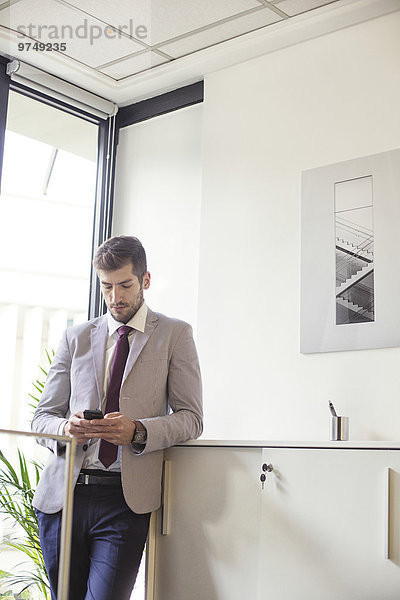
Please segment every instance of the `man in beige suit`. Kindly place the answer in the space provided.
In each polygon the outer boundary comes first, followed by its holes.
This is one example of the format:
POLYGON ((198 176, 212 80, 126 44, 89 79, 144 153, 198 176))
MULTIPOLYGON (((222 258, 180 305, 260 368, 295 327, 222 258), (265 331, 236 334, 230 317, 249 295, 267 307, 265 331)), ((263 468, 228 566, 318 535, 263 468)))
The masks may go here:
MULTIPOLYGON (((190 325, 151 311, 144 302, 143 293, 150 285, 150 274, 147 270, 145 251, 136 237, 120 236, 106 241, 97 251, 94 262, 108 311, 106 315, 67 329, 52 363, 41 399, 32 422, 32 430, 38 433, 72 435, 78 442, 74 476, 74 512, 70 588, 70 600, 128 600, 135 581, 147 535, 150 513, 159 507, 161 495, 162 450, 180 442, 198 437, 202 430, 202 406, 200 368, 190 325), (83 411, 101 409, 105 418, 85 420, 83 411), (118 367, 121 373, 116 392, 116 405, 110 404, 111 388, 115 388, 116 374, 118 367), (123 342, 127 347, 122 367, 118 348, 123 342)), ((52 453, 44 470, 34 498, 34 504, 38 517, 42 549, 50 581, 53 600, 56 595, 65 459, 65 447, 52 441, 42 440, 52 453)))

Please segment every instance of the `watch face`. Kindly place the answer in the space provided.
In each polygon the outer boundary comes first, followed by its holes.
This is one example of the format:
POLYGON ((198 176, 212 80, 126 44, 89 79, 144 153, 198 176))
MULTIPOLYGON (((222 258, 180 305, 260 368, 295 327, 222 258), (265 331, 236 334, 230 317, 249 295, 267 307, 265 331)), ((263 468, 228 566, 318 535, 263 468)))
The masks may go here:
POLYGON ((133 440, 136 443, 145 443, 147 438, 146 432, 144 431, 136 430, 133 440))

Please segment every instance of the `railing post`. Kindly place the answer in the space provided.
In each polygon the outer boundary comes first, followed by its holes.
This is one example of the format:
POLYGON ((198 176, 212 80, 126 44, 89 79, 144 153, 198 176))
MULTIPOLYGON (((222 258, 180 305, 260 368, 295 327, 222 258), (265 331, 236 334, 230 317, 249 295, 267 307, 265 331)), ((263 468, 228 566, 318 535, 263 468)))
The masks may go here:
POLYGON ((39 439, 52 439, 66 444, 66 461, 64 487, 64 498, 62 516, 60 551, 60 559, 57 595, 57 600, 68 600, 69 577, 72 528, 73 502, 73 471, 76 447, 76 440, 74 437, 34 433, 32 432, 0 429, 0 434, 14 435, 39 439))
POLYGON ((66 446, 66 462, 64 484, 64 499, 62 515, 59 570, 57 590, 57 597, 60 600, 68 600, 69 583, 70 563, 72 529, 73 507, 73 472, 76 444, 76 439, 71 437, 71 443, 66 446))

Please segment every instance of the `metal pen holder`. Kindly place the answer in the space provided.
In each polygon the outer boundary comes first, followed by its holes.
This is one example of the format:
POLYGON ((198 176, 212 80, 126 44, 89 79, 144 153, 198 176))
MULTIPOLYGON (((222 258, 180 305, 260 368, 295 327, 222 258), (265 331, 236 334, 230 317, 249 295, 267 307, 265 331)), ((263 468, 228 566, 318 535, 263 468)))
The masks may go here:
POLYGON ((331 416, 330 425, 330 440, 335 441, 345 441, 349 440, 349 417, 341 416, 331 416))

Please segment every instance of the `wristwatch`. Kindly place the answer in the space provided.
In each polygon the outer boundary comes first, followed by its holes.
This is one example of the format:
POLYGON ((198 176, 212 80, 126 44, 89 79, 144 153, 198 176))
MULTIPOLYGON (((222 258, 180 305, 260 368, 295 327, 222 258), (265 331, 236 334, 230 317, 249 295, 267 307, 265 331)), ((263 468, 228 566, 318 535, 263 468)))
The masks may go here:
POLYGON ((141 422, 137 421, 133 421, 135 424, 136 428, 132 439, 132 443, 145 444, 147 440, 147 431, 143 424, 141 422))

